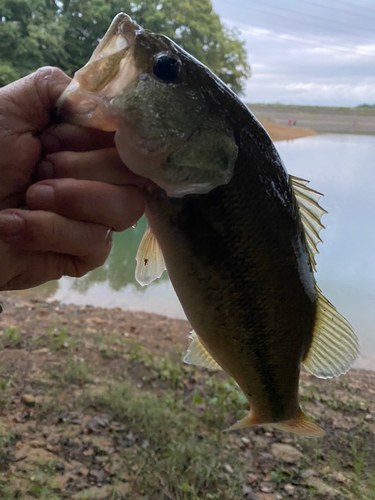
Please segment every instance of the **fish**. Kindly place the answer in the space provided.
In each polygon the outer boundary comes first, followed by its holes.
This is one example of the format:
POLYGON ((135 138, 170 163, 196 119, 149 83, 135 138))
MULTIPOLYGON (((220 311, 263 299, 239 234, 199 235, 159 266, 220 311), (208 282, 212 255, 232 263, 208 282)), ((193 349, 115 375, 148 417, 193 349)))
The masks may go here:
POLYGON ((72 123, 114 132, 116 148, 125 165, 133 172, 148 182, 144 187, 147 198, 146 214, 148 225, 137 253, 136 279, 143 285, 149 284, 166 270, 193 330, 185 362, 210 369, 223 370, 236 381, 249 403, 250 409, 247 416, 233 425, 228 430, 267 424, 281 430, 312 437, 324 436, 324 431, 301 408, 299 402, 299 380, 302 366, 317 377, 330 378, 347 372, 359 354, 359 344, 351 325, 322 294, 315 277, 317 245, 320 241, 321 217, 327 212, 318 204, 321 194, 309 188, 306 180, 289 175, 268 134, 241 99, 205 66, 167 37, 143 28, 124 13, 119 13, 87 63, 77 73, 59 100, 59 112, 63 119, 72 123))

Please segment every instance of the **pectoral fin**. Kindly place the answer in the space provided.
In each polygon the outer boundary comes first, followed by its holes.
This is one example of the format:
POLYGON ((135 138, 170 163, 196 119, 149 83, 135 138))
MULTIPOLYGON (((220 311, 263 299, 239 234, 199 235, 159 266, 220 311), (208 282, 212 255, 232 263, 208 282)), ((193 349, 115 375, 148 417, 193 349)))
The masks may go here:
POLYGON ((140 243, 136 256, 137 266, 136 265, 135 277, 138 282, 143 286, 150 284, 151 282, 160 277, 166 269, 163 254, 156 238, 149 226, 148 226, 140 243))
POLYGON ((316 317, 312 343, 306 356, 303 362, 304 367, 311 373, 320 378, 331 378, 347 372, 359 355, 359 342, 350 324, 322 294, 318 287, 316 287, 317 294, 316 317))
POLYGON ((220 370, 222 369, 219 364, 215 361, 206 349, 198 336, 194 331, 192 331, 190 337, 192 340, 186 355, 183 360, 185 363, 204 367, 213 370, 220 370))

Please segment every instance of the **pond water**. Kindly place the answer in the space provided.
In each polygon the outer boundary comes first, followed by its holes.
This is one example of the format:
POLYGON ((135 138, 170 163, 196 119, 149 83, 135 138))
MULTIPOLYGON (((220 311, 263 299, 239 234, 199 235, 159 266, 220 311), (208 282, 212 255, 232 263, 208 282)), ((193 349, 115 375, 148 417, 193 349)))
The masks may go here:
MULTIPOLYGON (((310 180, 310 187, 325 194, 320 204, 329 212, 321 220, 327 229, 320 234, 325 243, 318 246, 320 253, 317 257, 317 281, 324 294, 352 324, 361 342, 362 357, 356 366, 375 369, 375 169, 375 136, 333 135, 316 136, 290 141, 277 142, 276 146, 290 174, 310 180)), ((31 294, 66 303, 85 304, 106 307, 120 307, 125 310, 139 310, 154 312, 176 318, 185 318, 184 314, 166 274, 147 287, 141 287, 134 279, 135 255, 146 224, 142 219, 136 228, 115 236, 113 250, 105 265, 79 280, 66 278, 33 290, 31 294)))

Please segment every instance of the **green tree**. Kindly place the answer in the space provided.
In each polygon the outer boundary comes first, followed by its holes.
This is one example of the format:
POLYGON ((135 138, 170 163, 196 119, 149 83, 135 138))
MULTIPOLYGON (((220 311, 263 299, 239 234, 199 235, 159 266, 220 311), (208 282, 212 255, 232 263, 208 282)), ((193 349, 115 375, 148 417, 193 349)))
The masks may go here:
POLYGON ((67 57, 62 43, 65 31, 64 20, 59 13, 58 8, 53 0, 0 0, 0 85, 4 85, 15 79, 25 75, 44 65, 53 65, 65 68, 67 63, 67 57))
POLYGON ((0 0, 0 86, 31 72, 42 65, 48 64, 58 66, 70 75, 86 63, 96 45, 105 32, 114 16, 121 11, 127 12, 141 25, 159 33, 163 33, 173 39, 186 50, 208 66, 236 92, 241 92, 245 80, 250 74, 250 68, 247 62, 244 44, 240 39, 236 30, 229 30, 222 24, 218 15, 213 12, 211 0, 41 0, 0 0))

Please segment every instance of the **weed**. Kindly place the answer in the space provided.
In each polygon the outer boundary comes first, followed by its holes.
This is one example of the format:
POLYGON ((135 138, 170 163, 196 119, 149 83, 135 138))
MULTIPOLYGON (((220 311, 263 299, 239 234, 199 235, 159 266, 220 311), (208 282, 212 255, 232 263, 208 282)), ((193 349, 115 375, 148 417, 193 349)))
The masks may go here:
POLYGON ((14 376, 10 377, 8 377, 6 378, 0 379, 0 392, 6 391, 9 388, 13 386, 14 376))
MULTIPOLYGON (((13 445, 16 440, 16 435, 6 430, 4 425, 0 424, 0 471, 7 470, 11 461, 11 458, 6 448, 13 445)), ((1 487, 0 490, 1 493, 1 487)))
POLYGON ((16 348, 21 346, 22 342, 22 337, 18 328, 16 327, 10 327, 5 330, 1 331, 0 332, 0 347, 1 349, 8 348, 16 348))
POLYGON ((107 344, 105 343, 101 343, 99 346, 99 351, 102 357, 110 359, 115 357, 118 356, 118 352, 107 344))
POLYGON ((132 339, 129 339, 125 342, 129 345, 128 351, 128 355, 129 355, 131 360, 133 361, 137 361, 141 360, 142 356, 143 348, 140 342, 132 339))
POLYGON ((351 446, 353 457, 353 464, 354 474, 356 478, 360 479, 363 469, 363 464, 366 452, 365 448, 361 446, 362 450, 360 452, 356 441, 353 442, 351 446))
POLYGON ((52 378, 60 380, 64 385, 69 384, 82 385, 90 382, 92 378, 90 371, 88 367, 85 362, 80 360, 76 360, 69 358, 66 363, 63 371, 53 367, 50 371, 52 378))
POLYGON ((172 389, 178 389, 183 387, 182 382, 186 375, 182 365, 174 363, 168 358, 164 357, 158 362, 157 361, 155 368, 160 372, 160 376, 161 380, 168 381, 172 389))
POLYGON ((48 329, 46 333, 49 339, 49 344, 51 349, 54 350, 59 350, 63 348, 63 347, 67 345, 67 335, 66 330, 62 327, 58 327, 54 325, 48 329))

